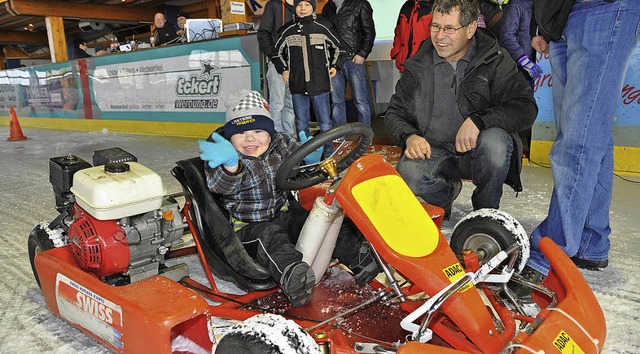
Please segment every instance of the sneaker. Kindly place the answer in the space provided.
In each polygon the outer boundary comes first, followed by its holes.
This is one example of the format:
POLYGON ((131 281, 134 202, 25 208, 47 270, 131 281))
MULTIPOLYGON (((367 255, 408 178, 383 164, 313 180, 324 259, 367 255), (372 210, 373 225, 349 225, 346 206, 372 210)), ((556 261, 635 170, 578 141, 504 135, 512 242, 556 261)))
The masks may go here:
POLYGON ((360 248, 358 256, 358 263, 350 268, 358 285, 363 285, 372 281, 382 270, 376 260, 369 242, 367 241, 363 241, 360 248))
POLYGON ((451 214, 452 206, 452 205, 454 201, 459 195, 462 189, 462 181, 460 180, 455 180, 453 181, 454 185, 454 189, 452 195, 452 197, 449 203, 443 207, 445 213, 443 219, 445 220, 449 220, 451 214))
POLYGON ((602 270, 608 266, 608 259, 603 260, 599 261, 595 260, 587 260, 579 258, 576 256, 572 257, 571 258, 571 259, 575 265, 579 268, 589 270, 599 271, 602 270))
MULTIPOLYGON (((540 284, 546 277, 544 274, 526 265, 520 274, 520 276, 526 280, 533 283, 540 284)), ((532 288, 526 285, 513 282, 509 284, 509 288, 515 293, 518 298, 531 298, 532 288)))
POLYGON ((312 289, 315 284, 315 276, 311 267, 307 264, 301 261, 290 264, 284 269, 280 282, 280 285, 293 307, 298 307, 306 304, 310 302, 312 298, 312 289))

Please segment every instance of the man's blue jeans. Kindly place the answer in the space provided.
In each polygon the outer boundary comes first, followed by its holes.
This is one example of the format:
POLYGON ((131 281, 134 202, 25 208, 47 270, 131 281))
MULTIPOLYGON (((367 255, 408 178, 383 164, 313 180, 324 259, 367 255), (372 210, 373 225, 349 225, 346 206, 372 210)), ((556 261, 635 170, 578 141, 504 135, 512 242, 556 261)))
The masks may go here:
POLYGON ((613 149, 612 124, 628 63, 640 36, 640 0, 619 0, 612 2, 601 0, 577 0, 571 12, 561 40, 550 43, 550 60, 552 65, 554 110, 557 134, 549 156, 551 163, 554 187, 547 216, 531 235, 532 251, 527 265, 545 274, 549 271, 549 262, 541 253, 537 245, 542 236, 550 236, 569 256, 587 260, 600 261, 608 259, 610 226, 609 213, 612 195, 613 161, 613 149))
MULTIPOLYGON (((305 131, 306 135, 310 137, 309 124, 311 117, 311 102, 313 105, 313 109, 321 131, 322 132, 330 130, 332 126, 330 114, 330 92, 323 93, 314 96, 310 96, 303 94, 292 94, 295 116, 295 123, 297 132, 305 131)), ((324 155, 327 156, 334 152, 333 145, 329 143, 325 145, 324 155)))
POLYGON ((294 115, 292 99, 289 89, 284 82, 281 75, 277 71, 274 65, 269 61, 266 75, 269 93, 269 107, 272 119, 273 118, 275 130, 279 132, 284 132, 295 136, 294 121, 294 115))
POLYGON ((354 64, 351 60, 347 60, 342 68, 331 80, 332 89, 331 100, 332 98, 333 128, 347 123, 345 98, 346 92, 346 80, 350 83, 352 91, 354 103, 358 112, 358 121, 371 125, 371 107, 369 86, 366 72, 366 68, 364 64, 354 64))
POLYGON ((473 209, 488 208, 498 209, 503 190, 503 186, 509 170, 511 156, 514 150, 513 137, 502 128, 490 128, 480 132, 477 147, 471 151, 460 154, 455 151, 455 144, 449 143, 431 143, 431 159, 410 159, 403 155, 397 166, 398 171, 415 195, 419 196, 428 203, 443 207, 452 202, 455 180, 466 179, 472 180, 476 188, 472 196, 473 209))

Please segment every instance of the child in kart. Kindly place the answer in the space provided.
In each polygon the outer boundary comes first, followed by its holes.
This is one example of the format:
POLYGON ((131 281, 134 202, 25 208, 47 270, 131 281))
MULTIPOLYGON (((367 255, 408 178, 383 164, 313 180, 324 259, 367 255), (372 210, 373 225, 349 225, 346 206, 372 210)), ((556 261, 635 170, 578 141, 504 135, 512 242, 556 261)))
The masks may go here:
MULTIPOLYGON (((248 253, 260 264, 265 267, 279 284, 293 306, 301 306, 311 301, 311 292, 316 280, 312 268, 302 261, 302 254, 294 247, 309 212, 287 197, 287 192, 278 188, 275 183, 276 172, 284 159, 300 145, 291 135, 275 131, 266 101, 257 91, 240 90, 229 95, 226 102, 226 121, 222 135, 212 132, 210 141, 200 140, 201 159, 205 161, 205 171, 208 188, 213 192, 221 195, 225 207, 229 212, 235 231, 248 253)), ((358 284, 369 283, 380 271, 368 243, 352 224, 345 220, 337 241, 334 257, 351 269, 358 284)), ((305 157, 305 164, 319 161, 322 149, 305 157)), ((309 139, 301 131, 301 142, 309 139)))

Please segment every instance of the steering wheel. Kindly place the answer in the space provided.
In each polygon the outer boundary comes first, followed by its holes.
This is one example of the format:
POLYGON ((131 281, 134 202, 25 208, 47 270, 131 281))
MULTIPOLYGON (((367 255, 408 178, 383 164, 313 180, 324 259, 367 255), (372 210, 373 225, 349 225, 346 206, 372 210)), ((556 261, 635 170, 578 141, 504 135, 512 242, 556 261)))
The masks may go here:
POLYGON ((315 150, 340 138, 350 138, 355 136, 356 140, 350 142, 346 140, 339 146, 331 156, 336 162, 337 172, 339 173, 346 169, 358 158, 363 155, 372 142, 374 134, 371 128, 366 124, 358 122, 354 123, 345 124, 330 130, 321 133, 306 142, 293 152, 283 161, 276 174, 276 184, 278 188, 285 190, 296 190, 303 189, 317 184, 327 180, 328 174, 321 169, 322 162, 309 165, 304 165, 303 159, 315 150), (348 152, 348 148, 353 145, 357 140, 357 145, 348 152))

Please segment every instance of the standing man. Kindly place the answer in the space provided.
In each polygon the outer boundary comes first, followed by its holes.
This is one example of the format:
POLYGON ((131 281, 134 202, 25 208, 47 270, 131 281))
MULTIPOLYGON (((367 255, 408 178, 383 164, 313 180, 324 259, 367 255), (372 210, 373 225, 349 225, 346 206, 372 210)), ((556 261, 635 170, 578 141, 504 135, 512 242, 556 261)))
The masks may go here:
POLYGON ((593 270, 600 270, 608 266, 609 238, 611 231, 609 214, 612 195, 613 173, 613 143, 612 128, 624 78, 630 58, 640 39, 640 2, 636 0, 574 0, 562 0, 544 1, 534 0, 534 12, 541 36, 532 38, 532 45, 541 53, 549 52, 553 78, 553 104, 557 133, 549 157, 553 174, 554 186, 547 217, 542 222, 533 232, 531 238, 531 255, 523 274, 531 280, 541 281, 549 270, 549 263, 537 246, 542 237, 549 236, 559 245, 578 267, 593 270), (554 34, 552 9, 556 5, 569 9, 565 15, 566 25, 554 34))
POLYGON ((156 28, 153 32, 153 35, 156 36, 156 45, 161 45, 169 42, 176 38, 176 32, 175 27, 170 23, 168 23, 163 13, 156 13, 154 16, 154 24, 156 28))
POLYGON ((369 86, 365 64, 365 60, 372 50, 376 33, 373 18, 373 10, 368 0, 331 0, 323 7, 322 16, 334 24, 347 52, 347 60, 344 66, 331 80, 332 88, 331 98, 332 102, 333 126, 336 127, 346 123, 346 106, 345 102, 346 86, 346 81, 350 83, 358 116, 358 121, 371 125, 371 107, 369 86))
POLYGON ((471 199, 474 209, 487 208, 498 209, 505 182, 518 192, 522 190, 520 178, 522 146, 517 132, 532 125, 537 114, 537 108, 532 92, 523 75, 518 72, 516 64, 492 36, 477 27, 479 11, 477 0, 435 0, 432 9, 431 40, 424 43, 415 55, 404 62, 405 69, 396 86, 396 91, 391 98, 385 119, 387 133, 404 151, 397 166, 397 170, 415 194, 429 203, 445 208, 445 219, 450 215, 452 203, 462 188, 461 179, 470 179, 476 187, 471 199))
POLYGON ((257 37, 260 49, 267 58, 267 69, 266 76, 269 95, 268 98, 271 116, 274 122, 276 131, 288 133, 295 136, 295 117, 293 109, 292 97, 289 90, 272 62, 272 58, 277 56, 275 45, 279 37, 279 29, 286 23, 290 22, 293 18, 294 11, 293 0, 270 0, 265 6, 258 30, 257 37))

